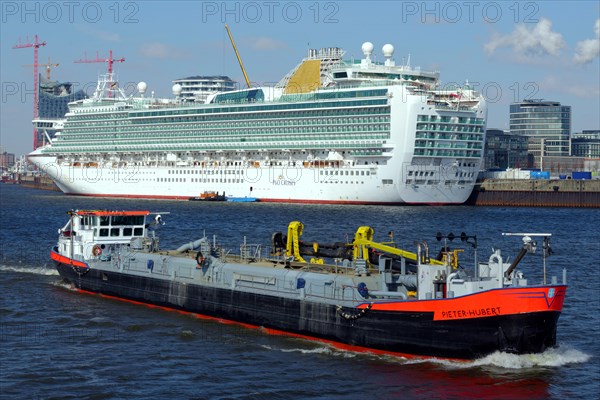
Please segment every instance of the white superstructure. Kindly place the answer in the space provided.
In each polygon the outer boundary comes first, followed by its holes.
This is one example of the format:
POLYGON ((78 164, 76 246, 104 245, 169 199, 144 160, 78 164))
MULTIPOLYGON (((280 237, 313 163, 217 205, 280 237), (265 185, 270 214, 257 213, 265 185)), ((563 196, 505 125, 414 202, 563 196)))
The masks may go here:
POLYGON ((342 61, 343 52, 336 48, 309 50, 309 56, 274 88, 257 87, 213 94, 202 104, 181 101, 181 86, 173 85, 174 99, 160 99, 146 95, 147 84, 138 84, 139 97, 126 97, 109 75, 101 79, 93 98, 72 102, 61 134, 49 144, 31 153, 29 159, 50 175, 65 193, 81 195, 162 198, 188 198, 207 191, 224 192, 233 197, 257 197, 260 201, 387 204, 400 203, 450 204, 464 202, 472 191, 482 160, 485 136, 486 106, 483 96, 468 87, 440 89, 438 73, 422 71, 409 65, 394 65, 392 45, 383 45, 384 63, 372 61, 373 44, 366 42, 362 47, 364 58, 358 61, 342 61))
POLYGON ((226 76, 193 76, 179 79, 173 81, 173 84, 179 84, 181 87, 181 91, 180 95, 182 101, 187 101, 204 103, 209 95, 216 93, 234 90, 238 88, 238 84, 226 76))

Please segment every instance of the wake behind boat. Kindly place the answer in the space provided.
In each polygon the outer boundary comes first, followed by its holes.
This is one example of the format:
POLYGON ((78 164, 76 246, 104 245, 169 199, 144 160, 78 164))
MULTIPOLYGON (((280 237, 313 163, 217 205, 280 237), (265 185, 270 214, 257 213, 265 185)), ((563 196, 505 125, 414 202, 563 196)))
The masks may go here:
MULTIPOLYGON (((512 263, 505 262, 498 249, 484 262, 477 263, 472 275, 460 267, 459 259, 460 249, 450 249, 454 235, 437 235, 443 245, 437 257, 430 257, 428 244, 424 241, 417 242, 417 253, 397 248, 392 242, 375 242, 373 228, 359 227, 352 242, 324 243, 300 241, 304 226, 300 221, 291 222, 286 233, 274 232, 269 247, 243 242, 235 254, 205 237, 172 250, 161 250, 155 231, 163 222, 159 214, 148 222, 149 211, 71 211, 69 220, 59 232, 58 242, 50 254, 60 275, 80 290, 158 305, 251 325, 367 351, 416 356, 427 356, 460 359, 472 359, 498 351, 517 353, 539 353, 556 344, 556 331, 566 292, 566 272, 563 272, 563 284, 546 284, 546 256, 550 254, 550 234, 507 234, 521 237, 523 243, 519 253, 512 263), (537 251, 536 236, 542 240, 544 284, 531 286, 518 266, 524 255, 537 251)), ((476 246, 476 237, 461 234, 461 242, 476 246)))

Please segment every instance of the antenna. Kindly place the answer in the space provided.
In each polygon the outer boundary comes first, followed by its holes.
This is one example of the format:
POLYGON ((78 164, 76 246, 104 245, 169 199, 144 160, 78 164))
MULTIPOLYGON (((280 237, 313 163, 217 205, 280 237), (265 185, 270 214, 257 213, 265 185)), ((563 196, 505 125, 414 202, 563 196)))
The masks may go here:
MULTIPOLYGON (((113 56, 112 50, 109 50, 109 58, 101 58, 98 56, 98 52, 96 52, 96 59, 80 59, 73 62, 76 63, 108 63, 108 77, 109 85, 113 83, 113 64, 116 62, 124 62, 126 58, 114 59, 113 56)), ((109 91, 108 94, 110 98, 113 94, 109 91)))
MULTIPOLYGON (((30 43, 28 38, 28 43, 22 44, 20 43, 12 47, 13 49, 28 48, 33 47, 34 51, 34 61, 33 65, 34 69, 34 91, 33 114, 33 120, 37 119, 39 114, 39 95, 38 88, 39 84, 38 63, 38 51, 39 47, 45 46, 47 42, 39 42, 37 34, 34 37, 34 43, 30 43)), ((38 146, 38 142, 37 131, 34 126, 33 133, 33 143, 34 151, 38 146)))

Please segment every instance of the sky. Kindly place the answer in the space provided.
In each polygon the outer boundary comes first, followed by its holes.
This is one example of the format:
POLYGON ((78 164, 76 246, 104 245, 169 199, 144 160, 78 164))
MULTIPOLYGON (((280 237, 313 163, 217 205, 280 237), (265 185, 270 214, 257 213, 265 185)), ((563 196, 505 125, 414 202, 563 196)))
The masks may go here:
POLYGON ((224 27, 229 25, 250 80, 256 85, 273 85, 298 64, 310 48, 339 47, 346 50, 346 58, 362 58, 361 46, 366 40, 374 43, 374 60, 384 60, 381 47, 388 42, 395 47, 394 58, 397 64, 408 62, 425 70, 440 71, 443 85, 467 82, 485 95, 489 104, 487 128, 508 129, 510 103, 527 99, 553 100, 572 107, 572 132, 600 129, 600 1, 452 1, 448 2, 404 1, 111 1, 56 1, 1 1, 0 79, 2 86, 0 108, 0 145, 4 151, 21 155, 32 151, 33 77, 33 49, 12 46, 33 42, 36 34, 46 45, 39 48, 39 64, 58 63, 51 71, 52 80, 75 82, 75 88, 94 88, 99 73, 106 73, 106 63, 74 63, 81 59, 107 58, 111 49, 115 58, 126 58, 114 67, 120 83, 131 95, 136 83, 144 80, 156 97, 171 97, 172 80, 194 75, 227 75, 241 83, 244 79, 224 27))

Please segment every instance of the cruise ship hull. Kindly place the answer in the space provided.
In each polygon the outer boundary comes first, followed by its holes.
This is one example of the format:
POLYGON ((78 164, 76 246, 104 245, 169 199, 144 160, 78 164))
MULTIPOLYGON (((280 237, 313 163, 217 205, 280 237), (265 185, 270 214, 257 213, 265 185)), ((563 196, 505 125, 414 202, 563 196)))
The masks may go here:
POLYGON ((515 353, 539 353, 556 344, 556 330, 565 292, 565 286, 522 288, 511 290, 494 290, 469 296, 469 302, 483 312, 473 318, 451 319, 438 319, 434 316, 440 309, 451 310, 464 304, 464 299, 444 299, 430 301, 427 306, 402 302, 397 310, 379 310, 366 304, 362 307, 367 312, 361 313, 360 308, 346 308, 330 304, 210 286, 184 283, 169 279, 163 279, 84 267, 72 267, 67 258, 54 257, 60 275, 79 289, 121 299, 156 305, 263 328, 281 333, 330 342, 343 348, 408 356, 420 356, 456 359, 472 359, 499 351, 515 353), (489 316, 490 308, 485 309, 486 304, 501 304, 521 301, 519 312, 489 316), (535 304, 547 300, 545 295, 549 290, 554 292, 556 300, 547 306, 535 304), (522 300, 527 297, 534 299, 529 310, 523 308, 522 300))
MULTIPOLYGON (((76 166, 59 164, 54 157, 31 154, 29 158, 53 179, 57 186, 66 194, 82 196, 187 200, 206 191, 225 192, 227 196, 256 198, 262 202, 338 204, 461 204, 467 200, 473 188, 472 182, 456 185, 435 184, 407 185, 403 182, 403 165, 390 165, 383 168, 362 167, 346 168, 338 175, 328 175, 335 170, 302 167, 226 168, 210 168, 200 165, 174 167, 114 166, 76 166)), ((450 164, 439 168, 438 175, 454 173, 450 164)))

